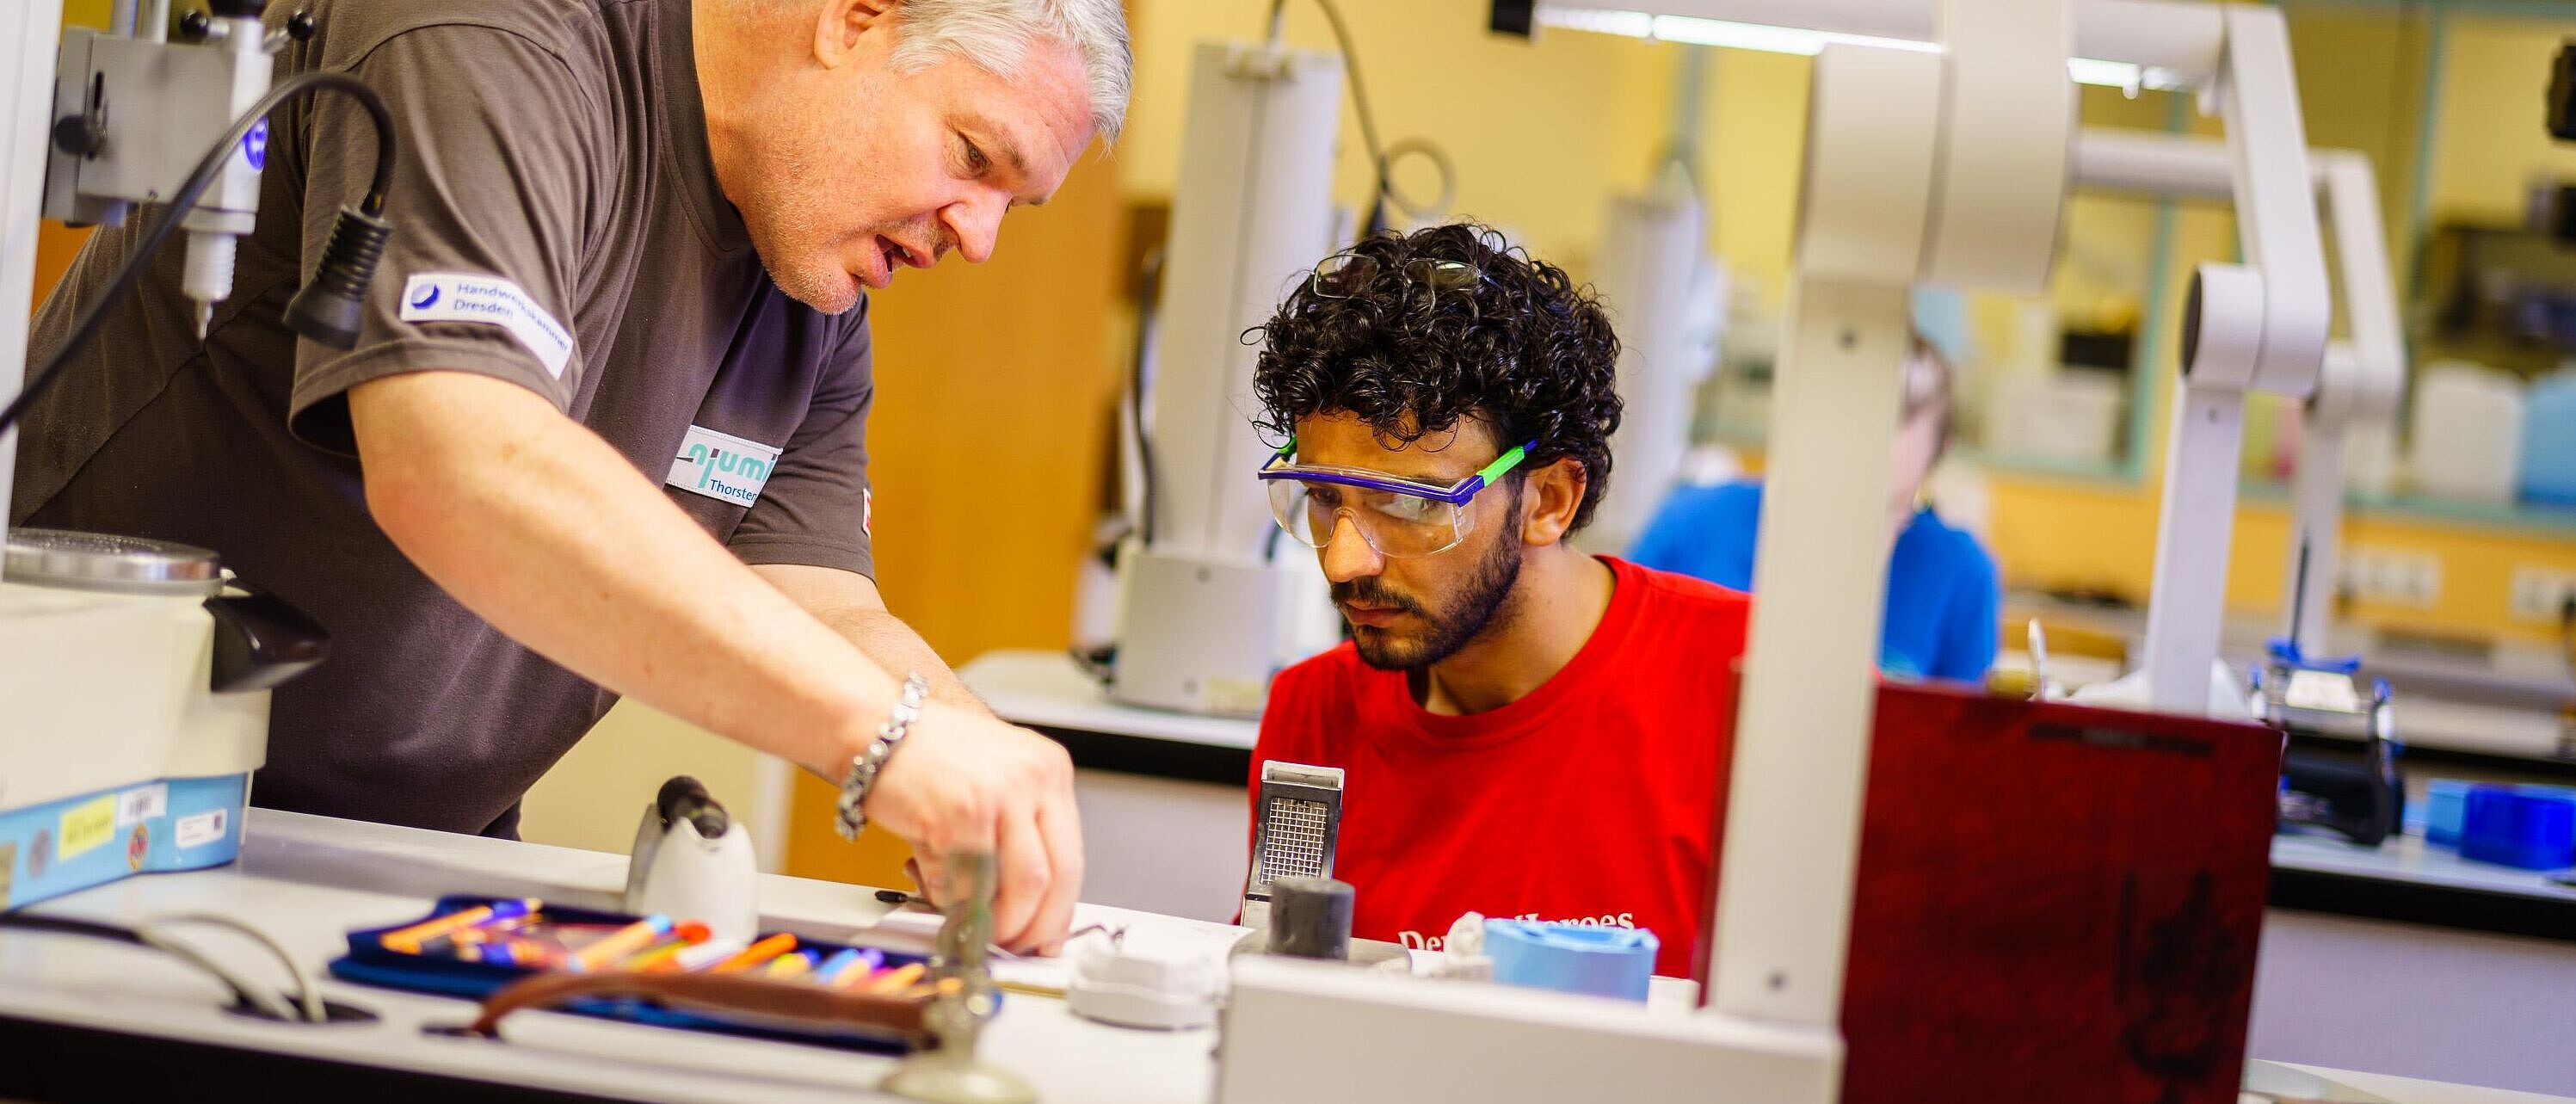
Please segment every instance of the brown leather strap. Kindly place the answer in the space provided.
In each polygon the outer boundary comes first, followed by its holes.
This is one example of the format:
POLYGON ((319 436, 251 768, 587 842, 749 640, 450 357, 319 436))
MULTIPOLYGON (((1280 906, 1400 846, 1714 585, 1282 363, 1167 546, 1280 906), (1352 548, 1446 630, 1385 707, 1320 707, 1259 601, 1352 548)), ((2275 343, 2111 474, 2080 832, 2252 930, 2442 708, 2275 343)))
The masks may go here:
POLYGON ((554 1007, 585 998, 639 998, 670 1009, 721 1014, 728 1019, 809 1031, 819 1029, 920 1045, 928 1042, 923 1015, 929 991, 925 986, 902 995, 877 995, 813 984, 737 975, 620 972, 594 973, 546 972, 515 983, 489 996, 469 1031, 497 1039, 500 1020, 521 1009, 554 1007))

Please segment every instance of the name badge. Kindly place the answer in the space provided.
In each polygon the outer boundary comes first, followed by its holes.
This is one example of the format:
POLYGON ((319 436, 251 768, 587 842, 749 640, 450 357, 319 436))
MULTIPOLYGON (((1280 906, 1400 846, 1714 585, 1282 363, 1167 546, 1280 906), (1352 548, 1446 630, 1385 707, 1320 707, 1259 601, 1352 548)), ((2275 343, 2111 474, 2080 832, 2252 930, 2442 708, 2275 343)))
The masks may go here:
POLYGON ((667 486, 747 507, 757 501, 780 456, 782 449, 692 424, 687 433, 666 479, 667 486))

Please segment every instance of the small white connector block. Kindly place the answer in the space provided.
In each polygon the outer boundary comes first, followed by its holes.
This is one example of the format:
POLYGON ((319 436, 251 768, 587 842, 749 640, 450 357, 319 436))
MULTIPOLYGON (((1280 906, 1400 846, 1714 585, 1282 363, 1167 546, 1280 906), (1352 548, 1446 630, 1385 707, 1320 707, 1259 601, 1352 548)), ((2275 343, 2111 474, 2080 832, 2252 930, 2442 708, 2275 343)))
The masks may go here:
POLYGON ((2511 577, 2509 596, 2509 614, 2514 621, 2543 624, 2559 624, 2569 601, 2576 600, 2576 573, 2530 565, 2517 565, 2511 577))
POLYGON ((2339 573, 2343 588, 2359 600, 2379 605, 2421 609, 2430 608, 2439 597, 2441 586, 2440 558, 2430 553, 2355 546, 2344 555, 2339 573))
POLYGON ((1148 946, 1131 946, 1118 936, 1096 931, 1079 936, 1064 949, 1072 973, 1065 992, 1067 1008, 1080 1017, 1113 1025, 1156 1030, 1185 1030, 1213 1024, 1223 976, 1223 962, 1209 955, 1148 946))

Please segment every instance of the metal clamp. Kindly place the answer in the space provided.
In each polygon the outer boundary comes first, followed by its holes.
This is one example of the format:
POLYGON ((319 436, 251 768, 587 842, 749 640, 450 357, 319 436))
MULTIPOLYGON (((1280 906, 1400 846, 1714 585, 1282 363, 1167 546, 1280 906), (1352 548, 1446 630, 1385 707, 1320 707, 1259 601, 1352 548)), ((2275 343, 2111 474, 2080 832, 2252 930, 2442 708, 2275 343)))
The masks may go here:
POLYGON ((993 857, 978 853, 952 856, 946 866, 946 883, 933 895, 948 902, 928 977, 934 991, 923 1018, 931 1045, 903 1060, 880 1087, 889 1094, 938 1104, 1033 1104, 1039 1098, 1034 1088, 1014 1073, 979 1061, 975 1052, 981 1028, 998 1010, 998 993, 989 972, 987 954, 993 926, 991 907, 995 878, 993 857), (972 891, 963 895, 951 892, 962 881, 972 891))

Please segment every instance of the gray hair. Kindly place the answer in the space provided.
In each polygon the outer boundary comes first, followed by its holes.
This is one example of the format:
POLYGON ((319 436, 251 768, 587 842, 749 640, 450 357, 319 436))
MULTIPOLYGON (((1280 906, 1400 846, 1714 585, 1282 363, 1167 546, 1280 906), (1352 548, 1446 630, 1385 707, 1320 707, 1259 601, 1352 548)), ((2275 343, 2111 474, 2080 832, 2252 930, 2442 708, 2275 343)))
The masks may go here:
POLYGON ((1000 77, 1014 77, 1035 43, 1051 41, 1071 46, 1080 57, 1086 73, 1093 128, 1105 146, 1114 145, 1122 129, 1132 81, 1132 57, 1122 0, 903 0, 895 9, 901 31, 892 58, 897 71, 919 71, 943 57, 960 57, 1000 77))

